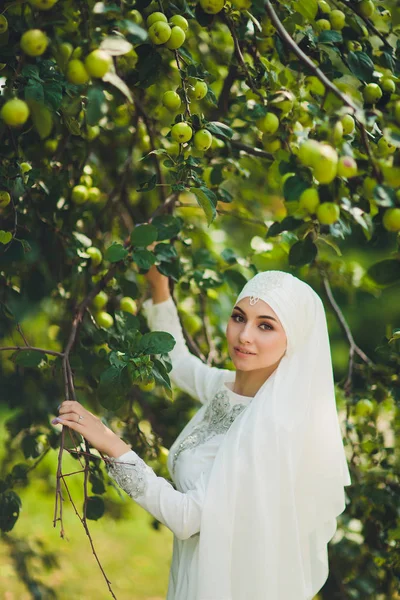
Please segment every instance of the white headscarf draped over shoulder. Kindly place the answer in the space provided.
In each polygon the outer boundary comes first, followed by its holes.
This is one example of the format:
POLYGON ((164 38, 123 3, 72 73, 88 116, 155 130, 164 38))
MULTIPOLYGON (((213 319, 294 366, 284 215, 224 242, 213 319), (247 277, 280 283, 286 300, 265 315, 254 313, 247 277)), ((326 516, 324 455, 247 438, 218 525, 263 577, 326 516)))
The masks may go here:
POLYGON ((325 311, 319 295, 307 284, 291 274, 276 270, 260 272, 247 282, 236 301, 249 296, 252 304, 264 301, 277 313, 287 337, 287 349, 277 368, 265 382, 243 412, 236 419, 225 435, 217 453, 209 478, 202 514, 199 544, 198 592, 196 600, 311 600, 324 585, 329 573, 327 545, 337 529, 336 517, 346 509, 344 486, 352 485, 342 440, 335 400, 333 372, 325 311))

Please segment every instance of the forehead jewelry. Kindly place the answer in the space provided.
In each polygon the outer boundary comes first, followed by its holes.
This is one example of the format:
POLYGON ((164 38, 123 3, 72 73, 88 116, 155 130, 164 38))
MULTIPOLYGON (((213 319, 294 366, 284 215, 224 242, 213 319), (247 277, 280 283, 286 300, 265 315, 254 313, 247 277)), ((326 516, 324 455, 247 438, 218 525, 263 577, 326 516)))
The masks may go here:
POLYGON ((251 295, 250 298, 250 305, 253 305, 258 302, 259 298, 259 297, 251 295))

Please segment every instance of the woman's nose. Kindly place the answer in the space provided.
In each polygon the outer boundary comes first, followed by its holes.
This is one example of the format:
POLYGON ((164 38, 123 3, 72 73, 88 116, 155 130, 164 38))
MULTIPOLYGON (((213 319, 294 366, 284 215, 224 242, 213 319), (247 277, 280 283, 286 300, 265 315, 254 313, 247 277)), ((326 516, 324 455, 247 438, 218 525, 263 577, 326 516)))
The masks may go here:
POLYGON ((241 343, 250 342, 251 340, 251 330, 250 326, 246 325, 241 330, 239 334, 239 339, 241 343))

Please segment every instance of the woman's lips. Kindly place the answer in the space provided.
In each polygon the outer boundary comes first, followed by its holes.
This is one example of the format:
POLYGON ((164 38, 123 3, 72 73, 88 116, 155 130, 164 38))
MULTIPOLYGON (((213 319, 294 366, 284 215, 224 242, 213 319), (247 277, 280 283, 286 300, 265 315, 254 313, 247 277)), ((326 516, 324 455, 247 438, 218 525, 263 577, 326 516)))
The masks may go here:
POLYGON ((244 356, 248 357, 253 356, 256 354, 250 353, 245 353, 241 352, 238 348, 234 348, 235 351, 237 355, 245 357, 244 356))

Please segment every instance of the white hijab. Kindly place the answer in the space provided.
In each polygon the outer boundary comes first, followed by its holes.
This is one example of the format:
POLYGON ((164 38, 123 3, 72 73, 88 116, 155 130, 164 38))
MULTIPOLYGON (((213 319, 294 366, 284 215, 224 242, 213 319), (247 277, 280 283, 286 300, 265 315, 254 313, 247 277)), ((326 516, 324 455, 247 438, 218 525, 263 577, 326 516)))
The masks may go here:
POLYGON ((260 300, 267 302, 279 317, 287 337, 287 349, 277 368, 264 383, 246 408, 236 419, 224 437, 215 459, 208 481, 200 528, 197 600, 311 600, 327 580, 329 569, 327 547, 337 528, 336 517, 346 509, 344 486, 352 485, 343 445, 335 401, 334 384, 326 317, 321 299, 310 286, 293 275, 280 271, 265 271, 258 274, 246 283, 235 304, 248 295, 252 304, 260 300))

